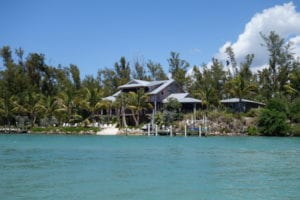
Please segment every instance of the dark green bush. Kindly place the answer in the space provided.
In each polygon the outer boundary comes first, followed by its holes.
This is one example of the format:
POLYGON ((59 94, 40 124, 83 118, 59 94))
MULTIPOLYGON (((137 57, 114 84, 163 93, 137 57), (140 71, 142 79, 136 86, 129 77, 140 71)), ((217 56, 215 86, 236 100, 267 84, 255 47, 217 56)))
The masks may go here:
POLYGON ((300 137, 300 124, 295 124, 297 125, 292 126, 291 130, 292 136, 300 137))
POLYGON ((246 117, 258 117, 260 113, 261 109, 262 108, 253 108, 251 109, 246 113, 245 114, 246 117))
POLYGON ((266 106, 265 108, 270 110, 274 110, 279 112, 287 114, 288 109, 287 108, 287 102, 281 99, 277 98, 274 98, 270 100, 269 101, 266 106))
POLYGON ((290 118, 293 122, 298 123, 300 122, 300 99, 297 99, 296 101, 292 103, 290 110, 290 118))
POLYGON ((269 136, 286 136, 290 130, 289 126, 287 122, 287 118, 285 114, 276 110, 263 109, 259 117, 258 122, 259 131, 262 135, 269 136))
POLYGON ((247 129, 247 134, 251 136, 255 136, 259 135, 259 131, 258 131, 257 127, 253 126, 249 126, 247 129))

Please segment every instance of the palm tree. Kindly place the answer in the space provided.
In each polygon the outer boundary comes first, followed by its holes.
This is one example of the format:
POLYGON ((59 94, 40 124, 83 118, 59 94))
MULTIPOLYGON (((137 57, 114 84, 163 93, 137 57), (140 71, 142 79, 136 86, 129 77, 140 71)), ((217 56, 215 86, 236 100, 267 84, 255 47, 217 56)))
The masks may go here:
POLYGON ((61 92, 54 98, 57 100, 55 100, 58 107, 55 112, 58 117, 60 121, 65 120, 68 122, 73 122, 81 119, 82 118, 76 111, 76 104, 75 97, 74 93, 73 93, 69 91, 65 91, 67 92, 61 92))
POLYGON ((102 99, 96 103, 95 108, 96 110, 100 110, 100 115, 103 115, 103 111, 105 110, 108 116, 108 120, 111 120, 112 118, 112 110, 114 106, 114 103, 112 101, 106 100, 102 100, 102 99))
POLYGON ((170 54, 170 58, 168 59, 169 67, 169 72, 171 73, 172 77, 177 83, 185 88, 185 87, 188 82, 188 77, 186 77, 186 73, 189 66, 189 64, 187 61, 183 60, 180 58, 180 54, 176 52, 171 52, 170 54))
POLYGON ((56 98, 52 96, 48 96, 46 97, 41 99, 41 106, 42 106, 44 111, 43 116, 44 117, 48 120, 47 121, 54 119, 58 119, 59 117, 60 108, 58 102, 56 98))
POLYGON ((293 65, 293 68, 290 74, 289 75, 289 80, 285 87, 285 90, 288 95, 289 95, 291 100, 297 98, 299 96, 300 92, 300 64, 299 62, 295 62, 293 65))
POLYGON ((5 112, 5 108, 4 99, 2 98, 0 98, 0 116, 2 116, 5 112))
POLYGON ((118 118, 119 118, 121 114, 122 119, 120 125, 121 123, 123 127, 127 127, 126 116, 126 110, 128 107, 128 103, 129 99, 128 97, 128 93, 121 93, 117 98, 115 102, 114 101, 114 106, 116 107, 118 118))
POLYGON ((33 92, 28 92, 30 93, 26 93, 22 98, 15 96, 12 98, 12 103, 14 107, 12 110, 15 113, 29 116, 29 119, 30 117, 32 127, 34 127, 37 119, 45 112, 45 108, 43 104, 43 98, 46 98, 41 94, 33 92))
POLYGON ((140 89, 136 92, 129 92, 128 95, 128 108, 131 110, 134 121, 136 126, 139 126, 140 119, 140 115, 143 110, 146 110, 152 108, 152 105, 150 104, 148 99, 149 99, 148 95, 145 94, 143 89, 140 89))
MULTIPOLYGON (((196 81, 194 82, 192 90, 193 95, 197 98, 200 98, 202 101, 202 105, 204 105, 209 108, 212 105, 217 105, 219 102, 219 97, 222 92, 223 88, 224 87, 220 85, 220 79, 223 79, 221 74, 215 77, 214 78, 214 74, 211 69, 209 69, 205 66, 203 66, 203 70, 201 73, 198 68, 194 68, 194 77, 196 81)), ((220 74, 224 73, 220 70, 217 70, 216 63, 214 67, 215 71, 220 71, 220 74)))
POLYGON ((252 94, 257 91, 257 85, 251 82, 249 82, 245 81, 239 73, 238 75, 230 80, 225 84, 225 88, 227 91, 231 96, 239 98, 239 109, 241 112, 241 100, 246 97, 250 94, 252 94))
POLYGON ((239 75, 237 75, 237 76, 227 81, 225 86, 226 90, 230 95, 234 97, 243 98, 249 94, 249 92, 253 91, 256 89, 253 84, 250 84, 246 83, 244 79, 239 75))
POLYGON ((6 125, 10 125, 12 116, 13 114, 12 110, 13 108, 12 101, 13 103, 13 97, 7 97, 9 98, 4 97, 2 98, 0 98, 0 118, 3 118, 3 123, 6 125))
POLYGON ((90 88, 85 87, 81 89, 74 99, 75 104, 79 106, 79 109, 81 109, 88 112, 88 116, 87 119, 93 119, 97 116, 97 112, 102 109, 103 109, 104 105, 102 104, 104 104, 102 100, 103 95, 103 91, 98 88, 88 89, 90 88))
POLYGON ((7 114, 6 113, 6 107, 4 98, 0 98, 0 120, 3 116, 3 118, 6 118, 7 114))
POLYGON ((259 93, 265 100, 267 100, 273 97, 275 91, 272 90, 272 84, 271 75, 271 71, 268 69, 266 68, 261 71, 258 71, 258 75, 259 93))

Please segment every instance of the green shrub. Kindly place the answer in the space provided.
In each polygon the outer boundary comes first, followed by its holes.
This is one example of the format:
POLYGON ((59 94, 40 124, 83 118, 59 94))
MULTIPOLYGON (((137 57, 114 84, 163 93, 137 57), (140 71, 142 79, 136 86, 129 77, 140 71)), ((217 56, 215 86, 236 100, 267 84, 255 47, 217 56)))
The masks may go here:
POLYGON ((251 109, 246 113, 245 114, 246 117, 258 117, 261 111, 261 108, 253 108, 251 109))
POLYGON ((167 103, 164 104, 164 106, 165 110, 172 111, 178 111, 180 110, 182 106, 181 104, 177 99, 173 98, 169 98, 167 103))
POLYGON ((160 126, 164 124, 164 117, 163 113, 159 112, 157 112, 154 117, 154 120, 155 124, 159 125, 160 126))
POLYGON ((262 135, 269 136, 286 136, 290 130, 289 126, 287 122, 287 118, 285 114, 276 110, 263 109, 259 117, 258 122, 259 131, 262 135))
POLYGON ((300 124, 295 124, 297 125, 292 126, 291 131, 292 135, 298 137, 300 137, 300 124))
POLYGON ((292 104, 290 110, 290 119, 294 122, 299 123, 300 121, 300 99, 298 99, 293 103, 292 104))
POLYGON ((251 136, 255 136, 259 135, 259 131, 258 131, 257 127, 253 126, 249 126, 247 129, 247 134, 251 136))
POLYGON ((270 110, 274 110, 279 112, 287 114, 287 102, 286 102, 283 100, 278 98, 274 98, 270 100, 267 104, 265 108, 270 110))

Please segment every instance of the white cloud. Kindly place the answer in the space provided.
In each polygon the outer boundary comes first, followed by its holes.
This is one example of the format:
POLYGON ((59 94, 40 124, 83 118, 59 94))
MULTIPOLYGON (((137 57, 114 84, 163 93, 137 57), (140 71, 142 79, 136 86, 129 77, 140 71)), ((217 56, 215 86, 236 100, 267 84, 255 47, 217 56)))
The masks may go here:
POLYGON ((296 56, 300 56, 300 13, 297 13, 295 6, 292 2, 281 5, 277 5, 271 8, 264 10, 260 13, 255 14, 252 18, 246 25, 243 33, 240 34, 236 42, 232 42, 228 41, 220 48, 218 53, 213 57, 215 57, 221 60, 227 60, 227 55, 225 54, 225 50, 230 44, 233 49, 238 63, 242 62, 247 54, 251 53, 256 54, 252 65, 256 68, 260 68, 265 65, 268 61, 268 53, 265 47, 260 44, 264 43, 262 37, 261 39, 260 33, 267 35, 272 31, 274 31, 282 37, 288 39, 294 43, 293 50, 296 56))
POLYGON ((300 35, 295 37, 294 37, 291 39, 290 40, 293 44, 294 50, 293 48, 293 52, 296 54, 294 56, 298 59, 300 60, 300 35))

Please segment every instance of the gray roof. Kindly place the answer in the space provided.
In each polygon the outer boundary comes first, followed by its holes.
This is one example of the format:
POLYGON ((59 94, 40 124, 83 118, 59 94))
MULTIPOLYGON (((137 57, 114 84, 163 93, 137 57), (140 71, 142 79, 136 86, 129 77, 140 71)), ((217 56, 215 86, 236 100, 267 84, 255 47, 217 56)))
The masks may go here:
POLYGON ((259 102, 246 99, 232 98, 228 99, 226 99, 219 101, 222 103, 236 103, 240 102, 241 99, 241 102, 252 103, 262 105, 266 105, 263 103, 259 102))
POLYGON ((102 98, 104 100, 110 101, 114 102, 115 101, 117 96, 121 94, 121 91, 119 91, 110 96, 102 98))
POLYGON ((119 86, 119 89, 139 88, 142 88, 154 86, 158 86, 157 88, 152 91, 151 91, 147 93, 151 95, 156 94, 160 92, 172 83, 175 81, 171 79, 170 80, 154 81, 148 81, 138 80, 134 79, 126 84, 119 86))
POLYGON ((175 81, 173 79, 169 79, 171 80, 159 81, 163 84, 154 90, 148 93, 148 94, 152 95, 150 94, 156 94, 160 92, 172 83, 175 81))
POLYGON ((189 97, 189 93, 175 93, 170 95, 162 101, 164 102, 162 103, 167 103, 169 99, 173 98, 177 100, 179 101, 177 102, 184 103, 200 103, 203 101, 193 98, 189 97))
MULTIPOLYGON (((139 88, 146 87, 157 86, 157 88, 152 91, 151 91, 146 94, 153 95, 157 94, 163 90, 175 81, 172 79, 168 80, 156 81, 148 81, 138 80, 134 79, 126 84, 119 86, 119 89, 139 88)), ((179 102, 184 103, 198 103, 202 102, 200 100, 189 97, 188 98, 188 93, 175 93, 177 94, 172 94, 168 97, 166 99, 171 97, 176 98, 179 102)), ((120 91, 119 91, 111 96, 109 96, 102 99, 104 100, 115 101, 116 97, 122 92, 120 91)))
POLYGON ((134 79, 134 80, 131 81, 126 84, 119 86, 119 89, 134 88, 148 87, 162 84, 166 81, 147 81, 134 79))
POLYGON ((111 96, 115 97, 119 96, 121 93, 121 91, 119 91, 115 93, 111 96))
POLYGON ((180 99, 179 102, 182 103, 201 103, 202 101, 201 100, 189 97, 185 97, 187 98, 180 99))
POLYGON ((105 97, 101 99, 104 100, 114 102, 116 99, 116 97, 112 96, 107 96, 109 97, 105 97))

